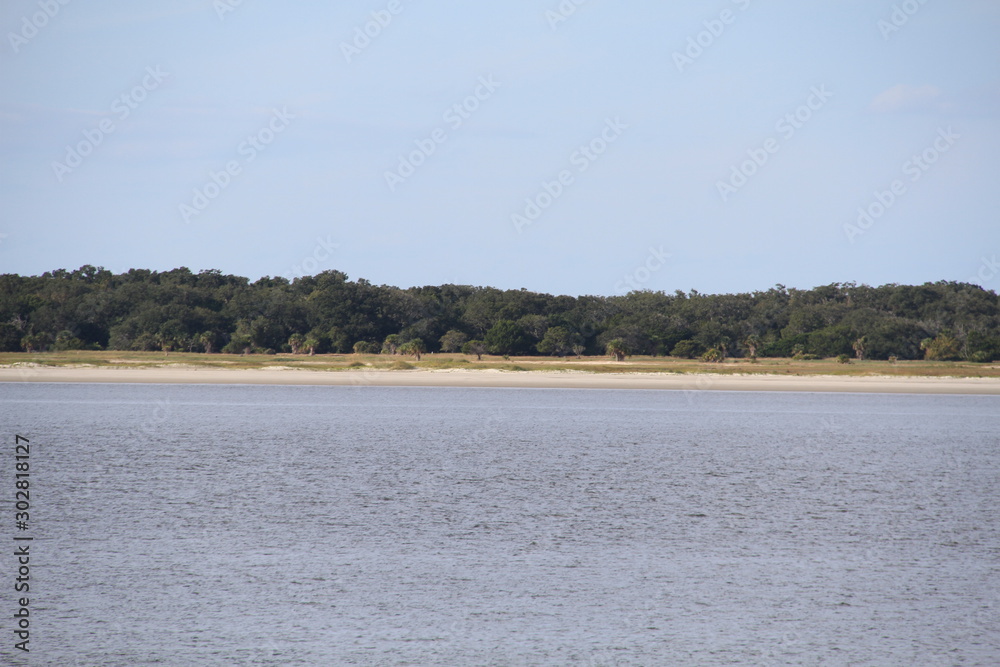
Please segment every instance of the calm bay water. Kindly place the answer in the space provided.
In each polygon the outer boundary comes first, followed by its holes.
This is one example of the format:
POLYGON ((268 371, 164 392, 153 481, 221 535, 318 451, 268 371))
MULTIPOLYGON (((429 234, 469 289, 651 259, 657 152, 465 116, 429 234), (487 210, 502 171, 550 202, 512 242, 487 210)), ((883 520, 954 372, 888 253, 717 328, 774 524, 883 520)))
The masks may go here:
MULTIPOLYGON (((32 439, 32 665, 561 665, 777 664, 1000 665, 1000 399, 993 397, 649 391, 137 385, 1 384, 0 405, 10 444, 16 431, 32 439)), ((12 446, 4 446, 4 488, 12 489, 12 446)), ((10 620, 4 621, 0 661, 11 657, 10 620)), ((4 526, 12 521, 11 493, 3 491, 4 526)), ((14 595, 4 583, 0 604, 13 611, 14 595)))

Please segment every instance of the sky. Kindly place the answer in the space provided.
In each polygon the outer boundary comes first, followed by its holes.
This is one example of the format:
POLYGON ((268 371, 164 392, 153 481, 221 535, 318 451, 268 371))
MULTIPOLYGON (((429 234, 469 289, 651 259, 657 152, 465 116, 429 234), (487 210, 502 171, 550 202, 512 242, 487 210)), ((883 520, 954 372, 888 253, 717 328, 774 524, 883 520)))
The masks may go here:
POLYGON ((1000 4, 993 0, 722 0, 660 3, 599 0, 508 0, 498 3, 385 0, 347 2, 236 0, 176 0, 165 4, 124 0, 4 0, 0 16, 0 273, 31 275, 90 264, 118 272, 131 268, 217 270, 246 277, 309 275, 328 270, 400 287, 454 283, 575 295, 615 295, 637 289, 728 293, 851 282, 873 285, 954 280, 1000 289, 1000 4))

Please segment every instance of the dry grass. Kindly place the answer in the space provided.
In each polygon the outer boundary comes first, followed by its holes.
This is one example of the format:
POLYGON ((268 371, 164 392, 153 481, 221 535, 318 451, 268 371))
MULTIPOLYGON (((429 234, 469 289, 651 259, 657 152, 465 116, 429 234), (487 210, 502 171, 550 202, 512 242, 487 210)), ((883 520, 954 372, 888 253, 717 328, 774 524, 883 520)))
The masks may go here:
POLYGON ((279 367, 309 370, 338 371, 358 369, 395 370, 420 369, 429 370, 476 369, 506 371, 571 371, 597 373, 672 373, 809 375, 873 376, 1000 377, 1000 365, 958 362, 902 361, 893 363, 886 361, 869 361, 841 364, 832 359, 809 361, 786 359, 760 359, 756 364, 743 359, 731 359, 719 364, 666 357, 631 357, 622 362, 596 357, 573 358, 531 357, 502 358, 484 355, 482 360, 459 354, 426 354, 419 362, 411 357, 376 355, 240 355, 185 353, 97 351, 72 351, 45 353, 0 353, 0 366, 20 365, 153 368, 166 366, 171 367, 258 369, 279 367))

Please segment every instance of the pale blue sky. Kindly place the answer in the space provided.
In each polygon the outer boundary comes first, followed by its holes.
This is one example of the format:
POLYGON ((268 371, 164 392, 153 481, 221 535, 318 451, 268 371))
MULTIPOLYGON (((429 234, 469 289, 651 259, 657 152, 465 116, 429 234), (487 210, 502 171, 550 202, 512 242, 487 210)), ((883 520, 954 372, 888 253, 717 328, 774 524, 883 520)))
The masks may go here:
POLYGON ((854 281, 872 284, 972 279, 995 291, 1000 285, 1000 269, 981 270, 1000 253, 1000 4, 992 0, 846 0, 812 3, 791 0, 635 3, 588 0, 557 24, 559 0, 449 3, 409 0, 342 3, 186 0, 155 4, 116 0, 5 0, 0 11, 0 272, 31 274, 86 264, 166 270, 180 266, 258 277, 338 269, 353 277, 402 286, 459 283, 572 294, 617 294, 629 288, 731 292, 854 281), (435 149, 403 180, 386 178, 419 144, 435 149), (392 18, 374 37, 345 52, 374 11, 392 18), (527 198, 547 206, 535 220, 512 218, 532 213, 527 198), (764 164, 743 167, 752 176, 730 178, 754 154, 764 164), (859 206, 881 214, 857 226, 859 206), (678 64, 692 39, 706 45, 678 64), (934 164, 906 164, 924 151, 934 164), (447 111, 468 98, 468 112, 447 111), (798 112, 797 127, 778 121, 798 112), (577 152, 592 142, 599 155, 577 152))

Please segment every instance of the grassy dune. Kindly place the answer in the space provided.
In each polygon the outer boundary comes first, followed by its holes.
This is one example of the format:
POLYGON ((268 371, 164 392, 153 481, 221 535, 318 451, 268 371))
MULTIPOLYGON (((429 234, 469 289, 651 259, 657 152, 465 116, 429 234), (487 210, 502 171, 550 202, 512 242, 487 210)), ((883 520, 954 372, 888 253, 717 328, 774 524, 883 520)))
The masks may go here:
POLYGON ((557 371, 578 371, 594 373, 672 373, 866 376, 1000 377, 1000 363, 979 364, 964 362, 898 361, 866 361, 841 364, 832 359, 810 361, 787 359, 761 359, 754 363, 744 359, 730 359, 723 363, 711 363, 667 357, 633 356, 621 362, 599 357, 572 358, 534 357, 513 357, 509 359, 485 355, 481 361, 462 354, 426 354, 418 361, 411 357, 376 355, 241 355, 186 353, 95 351, 71 351, 39 353, 0 353, 0 366, 100 367, 250 369, 282 368, 325 371, 367 369, 403 371, 413 369, 436 370, 557 371))

